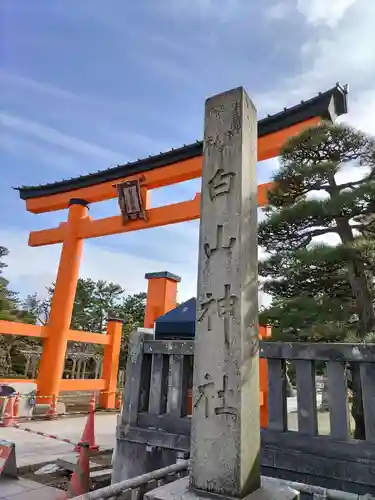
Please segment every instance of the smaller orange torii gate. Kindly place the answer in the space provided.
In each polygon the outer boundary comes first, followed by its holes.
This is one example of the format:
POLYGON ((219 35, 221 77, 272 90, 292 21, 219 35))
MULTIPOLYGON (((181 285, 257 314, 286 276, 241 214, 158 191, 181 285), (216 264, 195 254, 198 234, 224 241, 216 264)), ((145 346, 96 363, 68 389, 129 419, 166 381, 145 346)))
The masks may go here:
MULTIPOLYGON (((203 146, 201 141, 148 158, 91 174, 46 185, 17 188, 22 199, 26 201, 26 209, 35 214, 65 209, 69 209, 67 221, 55 228, 30 232, 29 245, 38 246, 62 243, 62 248, 54 295, 52 301, 49 322, 45 329, 43 352, 37 381, 39 394, 43 396, 57 395, 62 388, 61 378, 68 339, 72 338, 70 327, 84 239, 116 234, 193 220, 200 218, 200 192, 191 200, 152 209, 150 202, 150 191, 154 189, 201 177, 203 146), (87 214, 89 204, 119 197, 119 187, 124 189, 122 196, 122 215, 94 220, 87 214), (124 211, 136 217, 124 218, 124 211), (139 198, 134 197, 138 192, 139 198)), ((258 160, 262 161, 277 156, 288 138, 299 133, 305 128, 318 124, 322 119, 333 120, 347 111, 347 88, 338 84, 331 89, 295 106, 258 121, 258 160)), ((156 315, 162 314, 172 308, 171 293, 165 290, 153 306, 154 295, 149 296, 146 311, 145 326, 152 325, 156 315)), ((258 202, 261 207, 267 203, 268 193, 272 188, 272 183, 258 185, 258 202)), ((87 343, 87 334, 74 332, 74 340, 87 343)))

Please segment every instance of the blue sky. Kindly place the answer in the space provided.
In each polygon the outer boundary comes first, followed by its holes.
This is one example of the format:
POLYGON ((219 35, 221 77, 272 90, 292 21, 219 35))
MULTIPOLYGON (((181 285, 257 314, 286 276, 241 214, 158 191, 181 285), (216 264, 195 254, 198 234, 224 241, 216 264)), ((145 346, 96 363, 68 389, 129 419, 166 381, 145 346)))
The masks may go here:
MULTIPOLYGON (((257 106, 259 118, 296 103, 341 82, 350 84, 350 112, 345 120, 370 132, 375 132, 375 90, 373 82, 375 71, 374 35, 375 3, 371 0, 265 0, 258 2, 243 0, 143 0, 136 2, 89 0, 34 0, 30 2, 3 0, 0 5, 1 32, 0 83, 0 157, 1 173, 0 196, 0 244, 10 248, 8 275, 13 287, 23 294, 40 291, 55 278, 60 247, 27 248, 28 231, 54 226, 67 218, 64 211, 40 215, 29 214, 12 186, 41 184, 98 170, 170 149, 202 138, 204 99, 210 95, 241 85, 245 87, 257 106)), ((80 275, 119 281, 130 293, 145 290, 144 273, 166 269, 182 276, 180 300, 195 295, 198 235, 196 222, 87 241, 80 275)), ((200 188, 198 180, 152 192, 152 202, 154 206, 192 198, 200 188)), ((92 216, 101 217, 119 213, 116 201, 95 204, 89 211, 92 216)), ((268 180, 277 163, 272 161, 258 164, 259 183, 268 180)))

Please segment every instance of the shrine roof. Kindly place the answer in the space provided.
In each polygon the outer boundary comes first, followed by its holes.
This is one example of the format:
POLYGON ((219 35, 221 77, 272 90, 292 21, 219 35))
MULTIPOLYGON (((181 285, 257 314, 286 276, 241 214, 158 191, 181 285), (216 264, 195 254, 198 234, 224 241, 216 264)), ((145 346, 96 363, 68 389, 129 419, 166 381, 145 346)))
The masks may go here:
MULTIPOLYGON (((20 198, 24 200, 66 192, 107 182, 112 181, 186 160, 202 155, 203 149, 203 141, 196 142, 152 156, 85 175, 37 186, 23 186, 14 188, 19 191, 20 198)), ((343 86, 337 83, 334 87, 294 106, 273 115, 269 115, 258 121, 258 137, 265 136, 303 122, 316 116, 333 122, 337 116, 347 113, 347 97, 348 91, 347 86, 343 86)))

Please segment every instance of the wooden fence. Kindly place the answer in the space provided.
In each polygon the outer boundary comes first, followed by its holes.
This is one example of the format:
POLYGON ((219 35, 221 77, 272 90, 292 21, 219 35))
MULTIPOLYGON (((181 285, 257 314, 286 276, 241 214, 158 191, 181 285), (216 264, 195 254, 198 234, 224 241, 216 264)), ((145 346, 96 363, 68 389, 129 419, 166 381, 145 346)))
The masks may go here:
MULTIPOLYGON (((260 356, 267 360, 269 385, 268 390, 269 416, 268 427, 261 430, 262 447, 261 466, 263 475, 357 494, 374 493, 375 489, 375 345, 351 344, 340 344, 274 343, 261 341, 260 346, 260 356), (357 388, 364 415, 365 439, 361 440, 354 439, 346 379, 348 369, 357 388), (326 368, 329 396, 329 413, 319 413, 317 406, 316 366, 322 367, 322 363, 326 368), (297 408, 295 413, 288 413, 286 365, 287 360, 291 362, 296 369, 297 408)), ((194 352, 194 341, 156 341, 149 333, 134 334, 130 345, 122 415, 117 431, 117 451, 114 466, 113 482, 119 481, 160 468, 160 464, 169 465, 175 461, 177 451, 187 458, 190 450, 190 431, 191 421, 187 409, 188 391, 191 384, 192 357, 194 352), (132 466, 135 457, 137 457, 137 467, 132 466)))
MULTIPOLYGON (((70 329, 66 333, 65 337, 67 347, 68 342, 81 342, 87 344, 94 344, 103 345, 104 350, 102 372, 100 378, 79 378, 80 374, 75 373, 75 378, 66 379, 62 378, 59 382, 55 394, 46 394, 38 390, 38 394, 44 399, 41 402, 51 403, 53 396, 58 397, 60 392, 87 391, 96 391, 100 392, 100 404, 105 408, 115 408, 117 385, 119 355, 121 340, 122 322, 115 318, 108 318, 107 326, 107 330, 105 334, 101 334, 70 329)), ((51 333, 48 325, 33 325, 22 323, 0 320, 0 335, 7 335, 38 338, 45 341, 51 333)), ((4 377, 0 378, 0 383, 9 384, 16 383, 29 382, 42 383, 40 372, 37 379, 4 377)), ((41 356, 45 353, 42 349, 41 356)), ((69 354, 67 350, 65 354, 69 354)))

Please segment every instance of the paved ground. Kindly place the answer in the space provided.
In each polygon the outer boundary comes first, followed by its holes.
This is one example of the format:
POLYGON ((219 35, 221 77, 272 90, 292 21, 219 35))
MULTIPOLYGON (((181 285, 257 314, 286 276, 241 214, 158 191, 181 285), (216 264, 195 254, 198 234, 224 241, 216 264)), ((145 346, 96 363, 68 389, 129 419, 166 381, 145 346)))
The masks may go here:
MULTIPOLYGON (((61 457, 72 452, 72 445, 59 442, 55 440, 39 436, 20 430, 9 427, 7 428, 1 428, 1 437, 16 444, 16 454, 18 467, 34 464, 52 462, 61 457)), ((75 442, 79 441, 86 422, 87 416, 61 419, 54 421, 44 421, 28 422, 24 424, 24 427, 70 439, 75 442)), ((103 448, 109 449, 114 447, 115 443, 116 419, 116 414, 95 414, 95 434, 97 444, 103 448)), ((297 398, 288 398, 289 430, 297 430, 297 415, 295 412, 297 408, 297 398)), ((329 416, 327 412, 324 414, 319 414, 319 423, 320 433, 329 433, 329 416)), ((318 405, 320 402, 320 395, 318 395, 318 405)))
MULTIPOLYGON (((67 454, 71 454, 73 448, 72 445, 59 442, 59 441, 32 434, 15 428, 8 427, 0 429, 1 438, 16 443, 16 458, 18 467, 34 464, 50 462, 51 463, 67 454)), ((34 430, 56 435, 56 436, 70 439, 76 443, 80 440, 87 418, 86 416, 83 417, 69 418, 60 419, 55 421, 38 421, 25 423, 24 426, 34 430)), ((113 448, 115 444, 116 420, 116 414, 95 414, 95 430, 96 442, 100 447, 108 449, 113 448)), ((0 489, 0 500, 2 494, 0 489)))
MULTIPOLYGON (((297 402, 297 397, 288 398, 288 430, 293 431, 298 431, 298 425, 297 402)), ((323 412, 325 413, 318 412, 318 434, 325 435, 330 433, 330 423, 329 412, 323 412)), ((320 393, 317 393, 317 407, 321 404, 322 397, 320 393)))
MULTIPOLYGON (((14 442, 16 446, 17 467, 46 463, 53 463, 57 458, 61 458, 72 453, 72 445, 67 444, 20 430, 9 427, 0 429, 1 438, 14 442)), ((61 498, 62 491, 26 479, 12 480, 0 477, 0 500, 57 500, 61 498)), ((82 417, 61 419, 54 421, 27 422, 23 426, 39 431, 51 434, 77 442, 80 438, 86 422, 86 416, 82 417)), ((114 448, 117 414, 96 414, 95 419, 95 434, 97 444, 106 449, 114 448)), ((288 398, 288 429, 293 430, 298 430, 297 413, 297 398, 288 398)), ((319 433, 326 434, 330 433, 329 418, 329 413, 318 413, 319 433)), ((319 406, 321 397, 318 393, 318 404, 319 406)))
POLYGON ((59 500, 64 493, 60 490, 46 486, 44 486, 38 483, 24 479, 6 479, 0 476, 0 500, 59 500))

